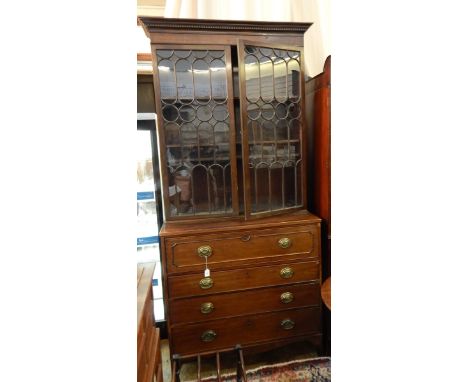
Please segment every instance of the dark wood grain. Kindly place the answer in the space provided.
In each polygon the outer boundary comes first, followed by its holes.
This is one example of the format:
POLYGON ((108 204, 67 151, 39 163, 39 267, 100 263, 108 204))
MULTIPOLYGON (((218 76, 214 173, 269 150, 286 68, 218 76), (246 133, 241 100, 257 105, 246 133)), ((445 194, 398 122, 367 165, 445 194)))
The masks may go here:
MULTIPOLYGON (((171 354, 178 356, 232 348, 238 343, 245 347, 259 348, 308 339, 317 345, 322 336, 320 292, 322 269, 321 218, 308 212, 307 180, 315 170, 312 164, 306 163, 310 146, 306 140, 310 127, 307 117, 310 109, 304 77, 303 35, 311 23, 286 23, 150 18, 144 17, 140 22, 151 42, 158 121, 158 138, 162 167, 167 163, 160 90, 156 49, 161 46, 170 49, 224 49, 228 88, 228 105, 230 120, 231 175, 233 213, 229 216, 194 216, 171 220, 167 192, 162 194, 165 210, 165 222, 159 234, 161 239, 163 292, 171 354), (283 189, 283 209, 276 208, 272 199, 272 182, 268 181, 268 201, 270 208, 262 208, 260 213, 252 213, 252 206, 248 165, 249 143, 248 139, 245 96, 246 84, 242 54, 244 42, 261 47, 274 47, 301 51, 301 72, 294 81, 299 80, 302 115, 299 139, 292 144, 300 144, 302 163, 297 196, 293 195, 294 207, 286 208, 283 189), (213 252, 207 260, 214 286, 203 290, 198 282, 204 277, 205 259, 198 255, 198 247, 209 244, 213 252), (200 338, 204 330, 215 330, 217 335, 213 342, 203 342, 200 338), (200 304, 211 301, 215 307, 212 313, 201 313, 200 304), (294 300, 288 303, 281 302, 280 295, 287 292, 294 294, 294 300), (277 241, 285 237, 292 239, 291 246, 280 247, 277 241), (282 278, 280 271, 290 267, 294 273, 291 278, 282 278), (286 319, 294 320, 294 326, 287 330, 280 325, 286 319), (238 87, 240 95, 233 94, 238 87)), ((144 332, 143 350, 151 349, 151 328, 144 332)), ((165 169, 162 174, 162 189, 168 185, 169 176, 165 169)), ((147 316, 144 323, 153 322, 147 316)))
POLYGON ((171 321, 173 325, 184 323, 210 320, 222 318, 266 312, 277 311, 287 309, 305 307, 320 304, 320 286, 318 282, 308 282, 297 284, 276 286, 269 288, 261 288, 252 290, 231 292, 230 293, 193 297, 186 299, 176 299, 171 302, 171 321), (200 308, 202 304, 208 302, 213 303, 214 309, 210 314, 202 313, 200 308), (291 293, 293 296, 293 301, 286 303, 282 302, 280 296, 285 293, 291 293))
POLYGON ((137 265, 137 361, 137 378, 138 382, 153 382, 153 376, 157 376, 162 363, 160 349, 160 335, 159 328, 155 327, 153 302, 152 287, 152 281, 154 270, 156 263, 143 263, 137 265))
POLYGON ((166 237, 183 236, 195 234, 212 233, 238 231, 242 231, 254 229, 260 229, 311 224, 316 223, 318 226, 321 221, 320 218, 306 211, 299 211, 294 213, 264 218, 260 220, 246 221, 242 219, 233 220, 225 219, 222 223, 218 221, 214 222, 204 220, 196 222, 165 222, 160 231, 160 237, 166 237))
POLYGON ((278 265, 236 269, 228 271, 215 271, 211 272, 211 278, 213 281, 213 286, 208 289, 201 289, 199 284, 200 280, 204 277, 202 273, 170 277, 168 281, 169 298, 176 298, 205 295, 236 290, 237 291, 267 286, 282 285, 298 282, 305 282, 311 280, 319 280, 320 276, 320 262, 317 260, 307 262, 279 264, 278 265), (293 268, 294 274, 291 278, 284 279, 280 275, 280 271, 286 267, 293 268))
POLYGON ((326 279, 321 288, 321 294, 322 300, 329 310, 331 310, 331 277, 330 277, 326 279))
POLYGON ((207 265, 212 270, 255 264, 311 258, 319 256, 319 233, 316 225, 310 226, 301 226, 286 228, 255 230, 225 234, 216 234, 193 236, 165 240, 165 249, 168 257, 167 272, 171 274, 176 273, 194 271, 203 271, 207 265), (206 259, 198 255, 198 249, 202 246, 209 246, 213 253, 206 259), (278 241, 284 238, 290 239, 291 244, 289 248, 281 248, 278 241))
POLYGON ((197 33, 206 32, 214 34, 219 34, 224 32, 235 33, 242 32, 264 34, 304 34, 313 23, 287 22, 251 21, 239 20, 224 20, 202 19, 175 18, 153 17, 139 17, 139 24, 142 25, 148 37, 153 33, 161 31, 170 31, 174 33, 178 31, 188 31, 197 33))
POLYGON ((197 349, 201 352, 213 349, 229 347, 232 344, 242 344, 242 346, 251 344, 269 339, 280 339, 295 335, 304 335, 311 332, 320 332, 320 309, 312 306, 311 308, 299 309, 232 318, 228 320, 223 319, 200 323, 180 326, 173 328, 173 352, 180 354, 193 352, 193 349, 197 349), (202 342, 201 335, 208 330, 213 330, 216 334, 216 338, 211 342, 202 342), (287 319, 292 320, 295 324, 293 328, 288 330, 282 328, 281 322, 287 319))
POLYGON ((307 95, 308 103, 312 105, 307 118, 307 123, 309 127, 309 161, 311 164, 311 171, 309 171, 309 191, 308 200, 309 210, 319 216, 323 219, 322 226, 323 257, 325 268, 325 278, 331 274, 330 260, 331 248, 331 104, 331 57, 328 57, 325 63, 324 72, 309 81, 307 85, 308 90, 307 95))

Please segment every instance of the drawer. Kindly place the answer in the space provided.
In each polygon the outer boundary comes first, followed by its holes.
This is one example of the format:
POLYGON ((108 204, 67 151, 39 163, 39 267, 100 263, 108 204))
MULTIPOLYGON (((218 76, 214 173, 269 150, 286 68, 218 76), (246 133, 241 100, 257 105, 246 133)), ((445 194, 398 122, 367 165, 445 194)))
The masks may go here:
POLYGON ((165 239, 166 264, 168 273, 173 273, 203 270, 207 259, 210 269, 217 269, 241 265, 258 264, 263 259, 265 263, 271 263, 272 259, 279 261, 289 261, 293 259, 305 259, 318 256, 318 232, 315 225, 294 227, 246 231, 239 231, 227 234, 215 235, 204 235, 180 238, 169 238, 165 239))
POLYGON ((171 302, 170 307, 170 319, 171 325, 192 322, 198 322, 226 317, 246 315, 250 314, 273 311, 317 305, 320 305, 321 300, 320 293, 320 284, 317 280, 316 282, 270 287, 231 293, 210 295, 190 298, 186 299, 178 299, 171 302))
POLYGON ((168 293, 170 299, 193 296, 202 295, 239 290, 243 290, 268 286, 282 285, 301 282, 305 282, 319 279, 320 275, 320 270, 319 261, 307 261, 309 262, 292 263, 268 266, 247 268, 225 271, 212 271, 210 278, 204 278, 202 272, 198 274, 172 276, 168 278, 168 293))
POLYGON ((173 353, 182 354, 189 354, 218 349, 233 347, 237 344, 246 345, 262 341, 277 340, 308 333, 320 331, 320 307, 309 308, 254 315, 227 319, 222 319, 198 324, 184 325, 172 328, 172 341, 173 353))

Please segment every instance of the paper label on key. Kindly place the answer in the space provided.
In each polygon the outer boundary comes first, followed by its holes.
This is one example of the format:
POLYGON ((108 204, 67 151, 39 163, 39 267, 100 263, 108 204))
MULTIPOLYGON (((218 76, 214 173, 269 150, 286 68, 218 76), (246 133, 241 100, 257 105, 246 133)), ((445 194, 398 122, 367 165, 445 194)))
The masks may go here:
POLYGON ((205 269, 204 273, 204 277, 210 277, 210 270, 209 269, 205 269))

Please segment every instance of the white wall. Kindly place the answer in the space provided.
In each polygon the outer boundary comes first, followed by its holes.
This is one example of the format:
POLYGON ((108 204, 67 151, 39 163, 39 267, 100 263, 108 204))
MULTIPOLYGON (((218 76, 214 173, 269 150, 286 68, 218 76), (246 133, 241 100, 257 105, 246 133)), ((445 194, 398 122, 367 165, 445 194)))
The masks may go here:
MULTIPOLYGON (((304 47, 305 57, 305 71, 308 76, 313 77, 321 73, 326 59, 331 53, 331 0, 198 0, 167 0, 165 6, 159 5, 159 12, 164 11, 164 17, 239 20, 272 21, 314 22, 305 35, 304 47)), ((150 53, 150 42, 139 25, 136 35, 137 53, 150 53)), ((145 10, 144 6, 139 6, 139 15, 144 15, 145 10)))

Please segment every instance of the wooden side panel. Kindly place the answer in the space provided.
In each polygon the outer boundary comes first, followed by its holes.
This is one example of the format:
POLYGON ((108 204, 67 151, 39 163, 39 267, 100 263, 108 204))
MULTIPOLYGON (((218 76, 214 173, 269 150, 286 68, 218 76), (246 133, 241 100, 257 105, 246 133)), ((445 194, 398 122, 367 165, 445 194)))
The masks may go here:
POLYGON ((315 77, 306 84, 306 101, 308 105, 312 105, 306 116, 309 129, 309 162, 311 166, 309 173, 309 183, 308 204, 309 210, 322 218, 322 242, 324 266, 324 279, 331 274, 330 262, 331 218, 331 118, 330 114, 331 108, 330 102, 331 100, 331 57, 328 57, 325 64, 323 73, 315 77))

